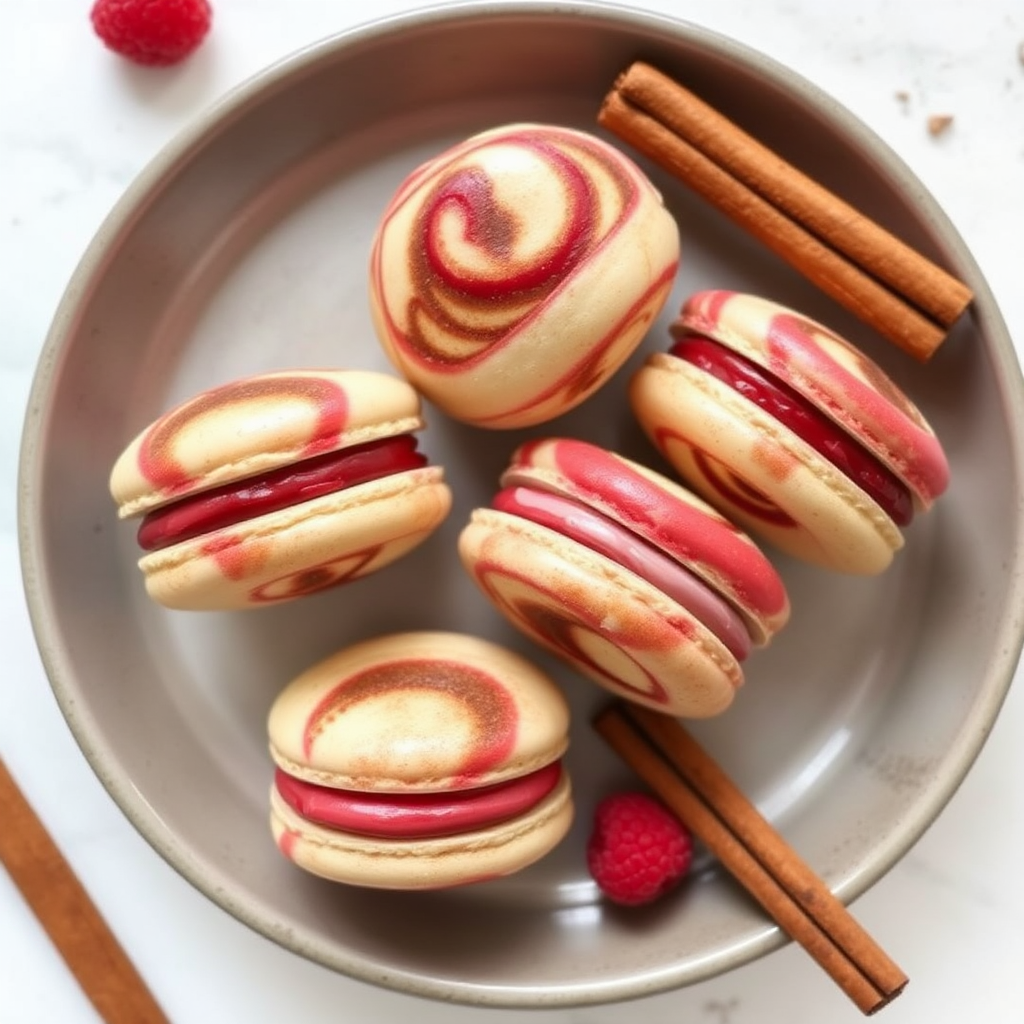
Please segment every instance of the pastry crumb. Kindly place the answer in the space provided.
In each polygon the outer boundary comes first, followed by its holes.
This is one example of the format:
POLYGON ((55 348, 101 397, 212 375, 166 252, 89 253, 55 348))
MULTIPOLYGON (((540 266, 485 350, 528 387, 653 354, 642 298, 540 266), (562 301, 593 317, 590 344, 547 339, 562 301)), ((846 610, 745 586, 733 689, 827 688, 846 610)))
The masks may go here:
POLYGON ((951 126, 954 119, 952 115, 948 114, 933 114, 927 118, 927 130, 932 137, 937 137, 945 133, 951 126))

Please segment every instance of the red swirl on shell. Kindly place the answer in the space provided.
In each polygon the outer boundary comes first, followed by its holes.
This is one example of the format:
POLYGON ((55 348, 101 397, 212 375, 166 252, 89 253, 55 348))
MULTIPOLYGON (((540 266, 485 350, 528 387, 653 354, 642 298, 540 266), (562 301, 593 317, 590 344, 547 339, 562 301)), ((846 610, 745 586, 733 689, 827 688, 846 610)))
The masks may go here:
POLYGON ((206 415, 257 402, 273 404, 283 401, 304 401, 316 408, 316 420, 308 441, 295 458, 306 458, 328 451, 335 446, 348 418, 348 398, 341 385, 320 377, 290 376, 270 376, 247 379, 210 389, 158 419, 144 435, 138 454, 139 471, 157 488, 175 495, 187 491, 195 480, 175 456, 175 445, 180 434, 206 415))
POLYGON ((811 365, 822 368, 818 371, 841 375, 844 387, 855 390, 858 405, 871 408, 874 413, 884 415, 886 404, 879 404, 873 393, 881 395, 885 402, 917 426, 927 428, 921 413, 905 394, 876 363, 848 341, 805 317, 789 312, 776 314, 770 322, 767 339, 768 368, 785 380, 792 359, 793 339, 802 341, 801 355, 808 359, 812 354, 817 359, 811 365), (856 365, 862 380, 832 359, 824 343, 830 343, 843 349, 856 365))
POLYGON ((597 388, 613 371, 613 364, 618 354, 617 347, 625 334, 633 330, 639 335, 645 333, 655 318, 663 300, 674 280, 676 267, 673 263, 635 302, 625 317, 595 342, 588 353, 561 377, 537 392, 521 405, 515 408, 499 410, 493 417, 481 416, 475 421, 482 425, 507 418, 511 414, 520 414, 544 404, 560 394, 567 408, 573 407, 584 396, 597 388))
MULTIPOLYGON (((657 637, 653 630, 643 637, 635 631, 619 633, 588 612, 584 602, 576 601, 566 592, 555 593, 533 578, 511 572, 503 566, 481 559, 474 567, 473 572, 482 590, 509 618, 555 653, 579 666, 596 678, 603 680, 612 689, 630 699, 641 697, 653 703, 669 704, 668 693, 655 675, 641 665, 630 652, 647 641, 649 651, 664 651, 675 641, 692 636, 692 626, 682 619, 663 622, 669 629, 667 637, 663 630, 657 637), (584 650, 577 637, 580 632, 588 633, 617 649, 621 657, 628 659, 645 682, 646 689, 631 684, 617 675, 612 674, 584 650), (502 591, 502 582, 505 578, 520 583, 547 600, 531 599, 510 599, 502 591)), ((655 616, 654 623, 661 624, 655 616)))
POLYGON ((719 461, 688 442, 694 463, 706 484, 728 504, 754 518, 778 527, 791 528, 798 526, 796 521, 765 495, 719 461))
POLYGON ((385 545, 377 544, 357 552, 349 553, 334 559, 304 568, 294 573, 264 583, 250 591, 249 600, 254 604, 280 602, 314 594, 346 583, 364 574, 369 567, 379 556, 385 545))
POLYGON ((454 784, 469 784, 497 767, 511 755, 515 747, 519 715, 515 701, 500 680, 473 665, 443 659, 409 658, 373 666, 342 680, 322 698, 307 720, 303 738, 303 751, 308 758, 316 741, 332 721, 357 704, 397 692, 433 692, 451 703, 471 723, 473 741, 454 784))
MULTIPOLYGON (((572 483, 576 496, 600 509, 611 509, 612 517, 702 577, 711 569, 719 580, 726 581, 748 610, 770 617, 779 613, 789 603, 785 587, 768 562, 734 524, 674 496, 665 488, 606 451, 585 442, 561 438, 555 447, 555 459, 560 472, 572 483)), ((544 441, 525 442, 516 459, 529 464, 532 451, 544 441)))
POLYGON ((503 207, 483 166, 470 163, 472 150, 440 168, 438 179, 422 204, 408 248, 409 270, 415 293, 406 311, 407 330, 403 333, 394 316, 385 311, 392 336, 417 358, 429 363, 464 366, 485 357, 490 346, 507 342, 511 333, 531 318, 611 236, 621 230, 639 200, 638 185, 610 152, 575 133, 526 129, 479 142, 479 149, 494 145, 522 147, 543 167, 564 197, 564 217, 551 223, 545 245, 527 254, 520 251, 525 225, 522 211, 503 207), (597 163, 612 185, 616 208, 611 218, 601 208, 608 195, 601 196, 586 164, 597 163), (459 219, 463 249, 447 245, 440 223, 453 215, 459 219), (597 233, 602 220, 610 225, 606 234, 597 233))

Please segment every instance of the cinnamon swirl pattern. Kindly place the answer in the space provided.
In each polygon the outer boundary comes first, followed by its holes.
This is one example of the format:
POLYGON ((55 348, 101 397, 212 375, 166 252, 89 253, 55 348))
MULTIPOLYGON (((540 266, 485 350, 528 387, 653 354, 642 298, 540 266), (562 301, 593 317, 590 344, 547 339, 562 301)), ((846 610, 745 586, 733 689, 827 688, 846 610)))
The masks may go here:
POLYGON ((401 185, 385 212, 373 244, 370 269, 371 310, 379 339, 390 360, 418 390, 454 418, 490 428, 515 428, 543 422, 574 407, 601 386, 637 346, 662 308, 671 288, 679 258, 678 231, 659 194, 631 160, 596 137, 561 127, 519 124, 480 133, 423 165, 401 185))

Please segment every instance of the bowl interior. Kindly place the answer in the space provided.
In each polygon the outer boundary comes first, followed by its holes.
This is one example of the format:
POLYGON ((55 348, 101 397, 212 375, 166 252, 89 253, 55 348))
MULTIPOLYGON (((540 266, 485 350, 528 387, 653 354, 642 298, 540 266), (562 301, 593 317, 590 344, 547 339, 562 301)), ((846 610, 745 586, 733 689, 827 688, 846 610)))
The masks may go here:
POLYGON ((909 529, 907 546, 884 577, 854 580, 799 565, 769 550, 790 589, 794 618, 772 647, 748 661, 747 683, 730 712, 693 730, 843 899, 853 898, 880 877, 928 826, 970 766, 999 708, 1019 653, 1021 384, 1012 348, 984 282, 951 226, 897 160, 866 130, 816 90, 758 55, 693 26, 594 5, 460 5, 380 23, 300 53, 234 94, 161 155, 125 196, 87 253, 58 312, 39 369, 24 438, 21 517, 25 579, 37 635, 61 707, 90 761, 132 821, 172 864, 227 910, 293 950, 356 977, 418 994, 480 1004, 537 1006, 621 999, 690 983, 758 956, 783 941, 776 928, 705 856, 681 890, 650 908, 623 913, 599 901, 582 854, 595 801, 631 777, 589 730, 602 693, 520 639, 478 595, 455 558, 455 539, 471 508, 487 501, 520 432, 489 433, 455 424, 431 408, 422 447, 447 470, 457 501, 447 525, 416 553, 369 579, 291 605, 234 614, 181 614, 158 609, 144 597, 130 525, 116 523, 106 477, 122 446, 161 411, 199 389, 262 370, 319 364, 389 369, 372 335, 367 304, 367 259, 376 219, 395 187, 417 163, 474 131, 516 119, 564 123, 595 131, 596 107, 619 71, 640 56, 672 73, 794 162, 968 281, 979 298, 930 363, 922 366, 883 342, 679 185, 648 166, 682 229, 683 261, 672 299, 641 349, 600 394, 576 411, 531 432, 585 437, 666 471, 629 416, 623 390, 632 368, 667 341, 667 324, 685 296, 702 287, 724 287, 764 294, 824 321, 863 347, 915 399, 947 447, 954 482, 935 510, 909 529), (410 895, 348 889, 305 876, 283 860, 269 837, 265 719, 271 700, 294 674, 349 641, 380 633, 417 628, 459 629, 503 642, 541 663, 564 685, 575 715, 569 764, 577 796, 577 821, 569 838, 548 858, 514 878, 445 893, 410 895))

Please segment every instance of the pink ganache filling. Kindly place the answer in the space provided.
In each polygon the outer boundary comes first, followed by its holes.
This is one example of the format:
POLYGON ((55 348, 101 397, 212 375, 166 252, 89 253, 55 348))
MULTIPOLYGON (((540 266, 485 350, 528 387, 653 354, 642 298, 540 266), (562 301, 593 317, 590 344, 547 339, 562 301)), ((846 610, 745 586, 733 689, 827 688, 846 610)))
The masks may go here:
POLYGON ((303 819, 334 829, 362 836, 396 839, 419 839, 451 835, 479 830, 519 816, 538 804, 554 789, 562 774, 562 762, 556 761, 529 774, 489 786, 465 790, 404 794, 361 792, 332 788, 296 778, 278 768, 275 773, 275 786, 282 799, 303 819))
POLYGON ((138 543, 145 551, 155 551, 241 522, 389 475, 426 466, 427 458, 417 450, 417 439, 412 435, 400 435, 326 453, 265 473, 182 498, 145 516, 138 530, 138 543))
POLYGON ((495 509, 524 518, 560 533, 610 559, 652 584, 688 611, 716 636, 739 661, 745 660, 751 650, 751 636, 741 617, 731 605, 695 574, 628 529, 582 503, 546 491, 513 485, 499 492, 491 503, 495 509))

